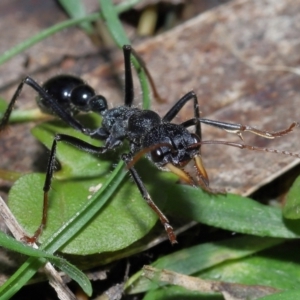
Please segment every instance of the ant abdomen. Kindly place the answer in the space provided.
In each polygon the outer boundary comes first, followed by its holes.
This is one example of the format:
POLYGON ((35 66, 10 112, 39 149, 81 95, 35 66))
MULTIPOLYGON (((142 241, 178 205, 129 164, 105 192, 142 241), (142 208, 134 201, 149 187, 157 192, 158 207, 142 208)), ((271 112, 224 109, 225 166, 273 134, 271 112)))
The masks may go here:
MULTIPOLYGON (((77 114, 80 111, 89 111, 90 109, 89 100, 95 96, 95 92, 93 88, 86 84, 82 79, 75 76, 62 74, 64 75, 58 75, 52 78, 45 82, 42 86, 47 93, 52 96, 55 101, 59 103, 62 108, 71 115, 77 114)), ((52 109, 48 104, 42 97, 37 97, 37 103, 43 112, 50 114, 55 114, 52 109)))

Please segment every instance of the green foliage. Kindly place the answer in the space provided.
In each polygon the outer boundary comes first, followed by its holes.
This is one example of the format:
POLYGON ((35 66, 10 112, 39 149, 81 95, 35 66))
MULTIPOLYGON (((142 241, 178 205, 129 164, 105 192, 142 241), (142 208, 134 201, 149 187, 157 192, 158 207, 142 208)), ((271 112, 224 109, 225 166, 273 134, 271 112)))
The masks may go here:
MULTIPOLYGON (((208 270, 213 270, 223 263, 237 261, 261 251, 282 243, 283 239, 265 238, 246 236, 230 239, 219 242, 202 244, 187 248, 162 257, 153 263, 152 266, 158 269, 167 269, 179 273, 189 275, 196 274, 208 270)), ((148 291, 162 286, 161 282, 158 286, 157 282, 152 282, 142 276, 143 271, 139 271, 129 279, 127 285, 129 293, 138 293, 148 291)))
MULTIPOLYGON (((299 279, 300 271, 300 259, 296 249, 297 245, 293 244, 283 244, 283 239, 263 238, 244 236, 218 242, 202 244, 189 248, 184 249, 158 259, 152 266, 158 269, 165 269, 174 271, 178 273, 195 276, 205 280, 211 280, 220 281, 226 283, 236 283, 248 285, 272 287, 281 290, 288 291, 297 289, 300 283, 299 279)), ((184 299, 192 299, 198 295, 199 299, 207 299, 205 294, 201 294, 178 287, 174 286, 167 286, 163 283, 155 280, 151 281, 143 277, 143 272, 140 271, 129 279, 127 285, 129 293, 147 292, 145 299, 173 299, 184 293, 184 299)))
POLYGON ((17 241, 11 237, 4 234, 4 233, 0 232, 1 246, 26 255, 43 259, 47 258, 46 259, 64 272, 74 280, 80 285, 84 292, 91 296, 92 290, 91 284, 87 277, 81 271, 64 259, 60 257, 49 254, 47 252, 36 249, 17 241))
POLYGON ((298 238, 300 235, 300 220, 287 220, 282 217, 281 209, 277 207, 273 207, 261 204, 251 199, 232 194, 225 194, 211 195, 200 189, 196 189, 189 186, 183 186, 179 188, 177 186, 169 190, 169 196, 172 200, 172 204, 168 208, 175 214, 209 225, 229 230, 235 232, 250 234, 260 236, 278 237, 287 238, 298 238))
MULTIPOLYGON (((153 264, 157 268, 165 268, 184 274, 189 274, 203 278, 255 285, 262 284, 284 290, 284 293, 271 295, 264 298, 272 300, 297 298, 300 272, 297 248, 293 243, 283 244, 284 240, 299 238, 299 178, 295 183, 288 195, 283 219, 281 209, 260 204, 253 200, 236 195, 210 195, 200 189, 175 184, 176 178, 171 174, 160 172, 146 161, 142 159, 136 166, 153 199, 163 211, 188 220, 193 220, 237 233, 254 235, 235 238, 219 242, 203 244, 181 250, 170 255, 162 257, 153 264)), ((32 249, 0 234, 0 245, 31 256, 0 290, 0 299, 9 299, 20 287, 26 283, 47 260, 53 262, 81 284, 87 293, 91 293, 90 286, 81 272, 64 260, 53 255, 55 251, 81 255, 97 253, 106 253, 113 260, 117 251, 129 247, 148 233, 157 221, 157 217, 146 204, 134 183, 127 177, 124 165, 119 163, 119 152, 97 156, 88 154, 64 143, 59 143, 57 153, 60 168, 55 174, 49 196, 49 208, 47 225, 40 239, 42 244, 39 250, 32 249)), ((9 205, 13 213, 30 236, 39 226, 42 211, 43 189, 45 174, 29 174, 18 179, 10 192, 9 205)), ((164 283, 146 280, 139 272, 132 277, 127 284, 129 292, 136 293, 146 291, 146 299, 221 299, 218 295, 208 296, 188 291, 180 287, 172 286, 161 287, 164 283)), ((100 147, 101 143, 80 134, 57 120, 39 125, 33 129, 33 135, 50 149, 56 132, 72 135, 100 147)), ((70 26, 99 18, 99 13, 82 17, 82 12, 69 11, 74 19, 55 26, 26 41, 0 57, 0 63, 57 31, 70 26)), ((115 9, 110 1, 100 1, 103 10, 102 14, 113 37, 120 46, 129 42, 116 16, 128 3, 115 9)), ((145 75, 133 56, 133 63, 137 68, 144 95, 144 107, 149 107, 149 94, 145 75)), ((98 127, 102 119, 92 115, 89 120, 81 119, 91 128, 98 127)), ((0 100, 0 113, 4 111, 5 105, 0 100)))
MULTIPOLYGON (((59 0, 60 5, 61 5, 71 18, 76 19, 74 18, 79 18, 86 17, 87 15, 85 9, 84 3, 81 1, 60 0, 59 0)), ((84 30, 85 30, 87 34, 92 34, 93 32, 93 27, 90 22, 83 22, 78 25, 84 30)))
POLYGON ((285 204, 283 210, 283 214, 285 218, 289 219, 296 220, 300 219, 300 177, 298 177, 293 184, 288 194, 287 195, 285 204))
POLYGON ((284 300, 299 299, 300 295, 300 291, 298 288, 297 290, 293 290, 285 292, 282 292, 270 295, 260 298, 260 300, 284 300))

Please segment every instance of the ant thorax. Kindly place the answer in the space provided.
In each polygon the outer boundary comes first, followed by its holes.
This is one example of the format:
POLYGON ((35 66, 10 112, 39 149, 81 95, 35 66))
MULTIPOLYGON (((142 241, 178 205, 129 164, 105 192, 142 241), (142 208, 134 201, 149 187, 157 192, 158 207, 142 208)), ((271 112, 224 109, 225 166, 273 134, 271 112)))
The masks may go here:
POLYGON ((137 108, 133 108, 126 106, 121 106, 116 108, 108 109, 101 113, 103 118, 102 123, 102 128, 105 130, 116 139, 122 139, 126 138, 127 134, 128 121, 130 117, 134 114, 140 110, 137 108))
POLYGON ((161 123, 161 119, 158 114, 152 111, 148 110, 142 110, 142 109, 125 106, 120 106, 120 107, 109 109, 102 112, 103 119, 102 124, 102 129, 100 130, 107 132, 108 136, 106 141, 106 145, 110 148, 116 147, 118 145, 125 139, 128 139, 132 147, 131 151, 134 153, 141 149, 143 139, 151 129, 161 123))

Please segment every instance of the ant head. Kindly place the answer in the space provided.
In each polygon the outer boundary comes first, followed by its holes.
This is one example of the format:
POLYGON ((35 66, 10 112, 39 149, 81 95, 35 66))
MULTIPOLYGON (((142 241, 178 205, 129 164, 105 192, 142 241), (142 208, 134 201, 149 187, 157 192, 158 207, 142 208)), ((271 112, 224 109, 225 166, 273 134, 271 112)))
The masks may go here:
POLYGON ((180 125, 168 123, 164 123, 159 126, 153 128, 144 138, 143 147, 151 149, 147 154, 148 157, 157 167, 162 168, 168 164, 172 164, 173 166, 181 168, 185 166, 190 160, 199 154, 200 144, 199 146, 200 138, 196 134, 190 133, 187 129, 180 125), (193 147, 194 143, 197 146, 193 147))

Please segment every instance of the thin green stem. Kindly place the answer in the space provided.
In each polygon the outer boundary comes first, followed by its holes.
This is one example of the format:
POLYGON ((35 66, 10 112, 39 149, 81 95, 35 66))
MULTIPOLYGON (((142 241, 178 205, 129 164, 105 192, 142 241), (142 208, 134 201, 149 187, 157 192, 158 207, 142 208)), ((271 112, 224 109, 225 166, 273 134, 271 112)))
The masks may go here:
MULTIPOLYGON (((91 22, 95 21, 101 18, 100 13, 95 13, 84 17, 68 20, 52 26, 42 31, 30 38, 24 41, 12 48, 4 52, 0 57, 0 65, 2 64, 16 55, 24 51, 37 43, 50 36, 66 28, 74 26, 79 24, 83 22, 91 22)), ((130 0, 115 7, 117 13, 119 14, 131 8, 141 0, 130 0)))

